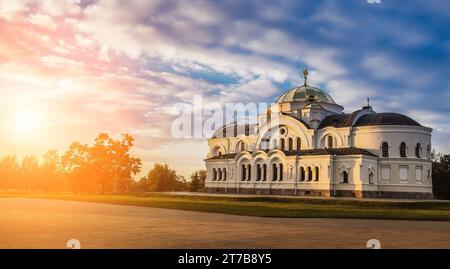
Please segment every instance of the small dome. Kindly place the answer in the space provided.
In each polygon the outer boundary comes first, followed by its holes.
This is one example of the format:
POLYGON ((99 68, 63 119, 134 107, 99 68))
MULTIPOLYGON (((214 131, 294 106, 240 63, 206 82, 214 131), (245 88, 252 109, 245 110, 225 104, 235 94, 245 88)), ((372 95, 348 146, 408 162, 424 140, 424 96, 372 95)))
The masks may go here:
POLYGON ((325 92, 318 88, 307 85, 293 88, 289 90, 279 97, 276 102, 279 103, 288 103, 293 102, 310 101, 321 102, 335 104, 334 100, 325 92))
POLYGON ((396 113, 376 113, 372 114, 367 114, 360 117, 356 122, 354 126, 364 126, 385 125, 404 125, 417 126, 421 126, 419 123, 412 119, 404 115, 396 113))

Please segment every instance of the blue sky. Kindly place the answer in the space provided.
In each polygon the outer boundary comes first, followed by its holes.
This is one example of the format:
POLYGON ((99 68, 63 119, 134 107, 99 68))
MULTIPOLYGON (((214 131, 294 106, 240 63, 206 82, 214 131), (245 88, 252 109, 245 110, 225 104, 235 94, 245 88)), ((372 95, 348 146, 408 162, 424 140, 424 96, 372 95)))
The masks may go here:
MULTIPOLYGON (((450 152, 450 1, 383 0, 378 4, 370 4, 367 0, 279 1, 250 0, 246 1, 152 0, 144 1, 94 0, 47 1, 24 0, 20 1, 3 1, 0 5, 0 24, 2 33, 0 49, 0 89, 2 97, 3 114, 10 114, 17 106, 35 107, 39 117, 47 119, 47 124, 40 124, 49 133, 34 134, 32 144, 26 145, 16 136, 1 141, 0 146, 8 153, 15 153, 21 144, 20 154, 35 153, 53 147, 62 150, 73 140, 91 141, 98 132, 105 131, 115 135, 126 131, 136 137, 136 152, 148 167, 157 162, 166 162, 177 167, 185 174, 202 166, 207 147, 205 140, 172 140, 169 129, 174 116, 169 112, 175 103, 193 101, 193 95, 201 94, 206 102, 272 102, 287 89, 303 82, 299 72, 305 65, 310 69, 309 83, 325 90, 349 112, 359 109, 369 96, 375 112, 401 112, 434 129, 433 146, 437 151, 450 152)), ((0 116, 0 125, 7 124, 7 119, 0 116)))

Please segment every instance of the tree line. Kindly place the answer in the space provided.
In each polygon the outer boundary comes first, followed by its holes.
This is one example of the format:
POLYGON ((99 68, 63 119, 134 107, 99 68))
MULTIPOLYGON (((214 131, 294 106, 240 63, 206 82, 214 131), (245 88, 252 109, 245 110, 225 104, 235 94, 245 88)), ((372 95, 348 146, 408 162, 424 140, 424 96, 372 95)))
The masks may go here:
POLYGON ((0 157, 0 189, 8 190, 55 192, 92 193, 119 193, 149 191, 202 191, 207 173, 203 170, 195 171, 191 176, 189 182, 166 164, 155 164, 146 176, 137 181, 132 179, 142 171, 142 161, 138 158, 131 155, 130 151, 133 146, 134 138, 128 134, 124 134, 116 140, 105 133, 101 133, 95 139, 92 145, 75 142, 71 143, 67 151, 60 155, 56 150, 50 150, 40 158, 34 155, 27 155, 20 160, 14 155, 0 157))
POLYGON ((450 154, 443 154, 439 153, 437 154, 433 154, 432 171, 433 192, 435 199, 443 199, 450 200, 450 154))

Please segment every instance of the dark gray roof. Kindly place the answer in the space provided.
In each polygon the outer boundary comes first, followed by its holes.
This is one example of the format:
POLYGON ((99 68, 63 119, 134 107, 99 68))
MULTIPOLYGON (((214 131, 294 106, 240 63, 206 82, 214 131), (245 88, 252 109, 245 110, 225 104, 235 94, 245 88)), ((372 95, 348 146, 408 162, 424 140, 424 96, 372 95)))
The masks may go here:
POLYGON ((232 159, 238 154, 236 153, 231 153, 229 154, 225 154, 218 156, 214 156, 207 159, 208 160, 213 160, 228 159, 232 159))
POLYGON ((234 123, 230 124, 224 125, 217 129, 212 137, 213 138, 231 137, 235 137, 242 134, 246 135, 246 127, 248 131, 248 135, 256 135, 255 127, 257 127, 257 124, 232 124, 234 123))
MULTIPOLYGON (((412 119, 404 115, 396 113, 374 113, 372 114, 367 114, 360 117, 356 122, 354 126, 363 126, 386 125, 407 125, 422 126, 412 119)), ((320 129, 331 126, 337 128, 348 127, 352 126, 352 123, 357 115, 361 110, 358 110, 350 114, 330 115, 323 119, 318 127, 320 129)))
POLYGON ((352 123, 357 114, 360 110, 359 110, 349 114, 339 114, 326 116, 321 122, 318 127, 318 129, 320 129, 331 126, 336 128, 347 127, 351 126, 352 123))
MULTIPOLYGON (((364 149, 352 147, 346 148, 335 148, 317 149, 299 150, 283 151, 287 157, 288 156, 303 155, 303 156, 316 155, 364 155, 368 156, 379 157, 378 156, 364 149)), ((229 153, 231 154, 225 154, 220 156, 216 156, 206 159, 209 160, 232 159, 238 154, 236 153, 229 153)), ((266 149, 265 152, 269 152, 266 149)))
POLYGON ((361 116, 357 121, 354 126, 364 126, 385 125, 402 125, 421 126, 419 123, 412 119, 404 115, 396 113, 376 113, 374 114, 369 114, 361 116))
POLYGON ((368 156, 379 157, 378 156, 364 149, 353 147, 349 147, 347 148, 331 148, 319 149, 301 150, 299 151, 295 150, 291 151, 287 151, 283 152, 288 156, 299 155, 364 155, 368 156))
POLYGON ((281 114, 282 114, 286 116, 290 117, 300 122, 308 129, 313 129, 310 125, 303 120, 304 119, 298 118, 296 117, 282 112, 281 114))

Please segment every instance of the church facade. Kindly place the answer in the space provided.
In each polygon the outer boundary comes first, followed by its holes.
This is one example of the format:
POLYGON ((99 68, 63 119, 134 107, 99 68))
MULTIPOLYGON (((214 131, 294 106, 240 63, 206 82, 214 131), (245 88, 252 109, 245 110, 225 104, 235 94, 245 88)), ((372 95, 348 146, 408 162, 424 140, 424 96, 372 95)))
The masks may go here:
POLYGON ((207 172, 205 191, 215 193, 230 193, 338 197, 370 197, 424 199, 432 199, 431 166, 431 135, 432 129, 421 125, 407 116, 396 113, 376 113, 369 104, 351 113, 343 113, 343 107, 337 104, 325 91, 307 84, 308 70, 304 69, 304 85, 289 90, 280 96, 265 112, 258 116, 257 124, 246 124, 240 125, 235 122, 219 128, 208 141, 208 153, 205 160, 207 172))

